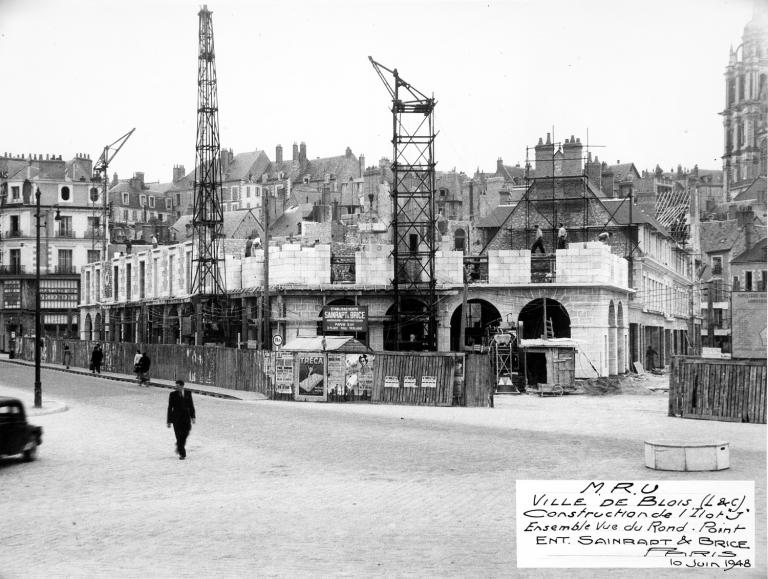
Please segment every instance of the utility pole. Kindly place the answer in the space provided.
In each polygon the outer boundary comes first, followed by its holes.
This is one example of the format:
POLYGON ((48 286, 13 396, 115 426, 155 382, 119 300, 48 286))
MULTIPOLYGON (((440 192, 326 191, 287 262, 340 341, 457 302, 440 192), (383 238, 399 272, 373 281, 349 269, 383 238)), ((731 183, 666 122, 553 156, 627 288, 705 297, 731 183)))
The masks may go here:
POLYGON ((264 238, 262 242, 264 255, 264 277, 262 297, 262 310, 263 334, 262 349, 271 350, 272 342, 271 334, 269 272, 269 208, 268 206, 270 195, 262 196, 262 218, 263 222, 264 238))
POLYGON ((714 347, 714 314, 713 303, 714 299, 713 290, 714 280, 710 280, 708 283, 708 293, 707 316, 707 339, 709 347, 714 347))
POLYGON ((464 352, 466 350, 465 341, 467 313, 468 297, 468 281, 470 274, 470 265, 464 265, 463 272, 463 292, 460 324, 459 343, 458 348, 460 352, 464 352))
MULTIPOLYGON (((40 296, 41 292, 40 267, 40 199, 41 193, 38 186, 36 189, 36 250, 36 283, 35 306, 35 368, 34 391, 34 408, 42 408, 41 364, 41 303, 40 296)), ((26 179, 24 183, 24 188, 30 190, 32 183, 26 179)))

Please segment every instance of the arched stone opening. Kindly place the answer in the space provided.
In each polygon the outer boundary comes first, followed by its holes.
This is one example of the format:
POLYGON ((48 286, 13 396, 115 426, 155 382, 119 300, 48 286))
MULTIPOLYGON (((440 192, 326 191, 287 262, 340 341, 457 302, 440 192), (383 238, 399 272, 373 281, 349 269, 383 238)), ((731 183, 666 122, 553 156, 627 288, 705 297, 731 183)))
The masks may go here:
POLYGON ((178 309, 176 305, 170 306, 167 316, 167 330, 166 343, 174 344, 178 344, 180 339, 180 319, 178 309))
POLYGON ((623 304, 619 301, 617 305, 617 360, 618 364, 617 371, 620 374, 626 373, 628 366, 627 360, 628 344, 628 335, 627 328, 624 321, 623 304))
POLYGON ((609 375, 616 375, 618 366, 617 361, 617 339, 616 314, 614 302, 611 300, 609 304, 608 315, 608 328, 607 353, 608 369, 609 375))
MULTIPOLYGON (((317 335, 339 335, 350 336, 350 335, 359 341, 367 345, 368 343, 368 332, 324 331, 323 322, 323 318, 324 308, 322 308, 319 314, 320 318, 317 325, 317 335)), ((326 306, 349 305, 351 306, 356 305, 354 299, 348 298, 337 298, 326 303, 326 306)))
POLYGON ((423 302, 413 299, 405 299, 402 304, 401 319, 404 320, 399 328, 394 324, 394 304, 385 312, 389 319, 384 322, 384 350, 413 351, 423 350, 424 345, 424 339, 427 334, 428 314, 428 308, 423 302))
MULTIPOLYGON (((470 347, 477 345, 487 345, 491 336, 502 321, 500 311, 488 301, 481 299, 470 299, 467 303, 467 310, 464 345, 470 347)), ((460 337, 461 319, 463 306, 459 305, 451 316, 450 325, 451 329, 450 340, 451 351, 461 351, 460 344, 460 337)))
POLYGON ((90 341, 93 339, 92 332, 92 319, 90 313, 88 313, 85 318, 84 329, 84 338, 86 341, 90 341))
POLYGON ((520 312, 517 320, 523 324, 523 339, 538 339, 545 335, 545 319, 552 322, 552 328, 555 338, 571 338, 571 326, 570 317, 565 307, 559 301, 549 298, 538 298, 529 302, 520 312))
POLYGON ((95 314, 95 319, 94 326, 92 332, 93 340, 99 341, 103 340, 103 326, 102 317, 100 313, 95 314))

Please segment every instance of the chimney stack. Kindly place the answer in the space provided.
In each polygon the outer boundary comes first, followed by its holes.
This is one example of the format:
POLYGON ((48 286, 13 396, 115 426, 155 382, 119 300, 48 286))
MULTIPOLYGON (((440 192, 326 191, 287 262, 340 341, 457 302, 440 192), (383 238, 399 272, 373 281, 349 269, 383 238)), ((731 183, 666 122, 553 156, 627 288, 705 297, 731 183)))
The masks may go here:
POLYGON ((604 163, 602 165, 602 174, 601 176, 603 185, 601 189, 605 193, 606 197, 612 198, 615 196, 614 191, 614 174, 612 170, 604 163))
POLYGON ((583 174, 582 160, 583 148, 580 140, 571 135, 570 139, 567 139, 563 145, 563 167, 562 174, 565 176, 577 176, 583 174))
POLYGON ((176 182, 182 179, 185 175, 185 169, 183 165, 174 165, 173 170, 173 182, 176 182))
POLYGON ((547 133, 546 143, 543 142, 541 138, 535 148, 535 174, 536 178, 553 176, 553 167, 552 167, 554 152, 554 146, 552 142, 550 133, 547 133))
POLYGON ((275 153, 276 163, 281 164, 283 163, 283 149, 282 147, 279 143, 276 147, 275 153))
POLYGON ((294 161, 298 161, 299 159, 299 150, 298 146, 294 141, 292 149, 292 160, 294 161))
POLYGON ((299 160, 302 162, 306 161, 307 159, 306 145, 305 142, 301 142, 299 152, 299 160))

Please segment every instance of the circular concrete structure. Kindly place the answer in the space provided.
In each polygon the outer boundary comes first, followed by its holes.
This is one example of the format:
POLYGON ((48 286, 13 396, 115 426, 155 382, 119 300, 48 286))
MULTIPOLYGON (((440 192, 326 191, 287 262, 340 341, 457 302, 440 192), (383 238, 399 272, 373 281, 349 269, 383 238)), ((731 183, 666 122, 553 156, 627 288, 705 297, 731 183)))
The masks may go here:
POLYGON ((729 468, 729 443, 724 441, 707 441, 703 442, 672 440, 654 440, 645 442, 645 463, 646 467, 657 470, 682 471, 715 471, 729 468))

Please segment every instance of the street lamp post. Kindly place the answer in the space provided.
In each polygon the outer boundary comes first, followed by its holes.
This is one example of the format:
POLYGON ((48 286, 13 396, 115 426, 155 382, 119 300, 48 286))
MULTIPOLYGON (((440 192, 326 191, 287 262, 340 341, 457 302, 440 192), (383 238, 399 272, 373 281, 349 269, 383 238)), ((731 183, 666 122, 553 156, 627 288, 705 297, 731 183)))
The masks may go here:
POLYGON ((40 198, 41 194, 38 186, 36 188, 36 282, 35 315, 35 371, 34 394, 34 406, 37 408, 42 408, 41 366, 41 304, 40 295, 41 291, 40 270, 40 198))

